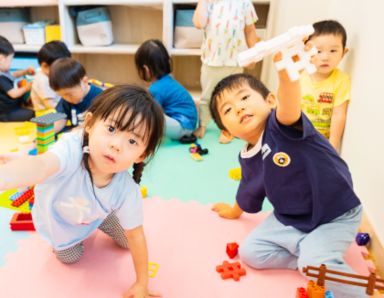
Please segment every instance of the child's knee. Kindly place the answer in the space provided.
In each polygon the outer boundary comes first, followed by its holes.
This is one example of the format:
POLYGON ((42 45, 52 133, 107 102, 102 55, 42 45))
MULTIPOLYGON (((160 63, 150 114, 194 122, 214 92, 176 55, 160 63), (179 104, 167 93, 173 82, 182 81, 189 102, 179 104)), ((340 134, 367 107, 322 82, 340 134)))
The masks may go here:
POLYGON ((258 269, 266 268, 266 262, 267 256, 266 258, 265 254, 258 250, 256 246, 251 246, 246 244, 242 244, 239 248, 239 256, 242 261, 249 266, 258 269))
POLYGON ((59 261, 65 264, 73 264, 78 262, 81 258, 84 252, 84 247, 82 243, 71 248, 59 251, 54 251, 54 252, 56 256, 59 261))

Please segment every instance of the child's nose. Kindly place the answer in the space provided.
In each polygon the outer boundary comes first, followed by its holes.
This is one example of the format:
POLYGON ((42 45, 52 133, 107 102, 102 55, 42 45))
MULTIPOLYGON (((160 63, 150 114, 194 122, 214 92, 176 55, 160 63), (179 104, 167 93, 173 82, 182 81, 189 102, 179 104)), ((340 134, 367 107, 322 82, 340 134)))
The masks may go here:
POLYGON ((114 137, 110 144, 110 147, 117 152, 120 152, 122 147, 122 142, 121 138, 117 137, 114 137))

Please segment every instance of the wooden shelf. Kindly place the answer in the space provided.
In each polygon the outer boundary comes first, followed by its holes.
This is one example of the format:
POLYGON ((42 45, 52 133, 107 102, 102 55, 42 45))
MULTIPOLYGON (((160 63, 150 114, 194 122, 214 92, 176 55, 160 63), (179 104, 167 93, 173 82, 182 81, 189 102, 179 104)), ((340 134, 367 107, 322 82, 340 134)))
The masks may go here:
POLYGON ((139 46, 139 44, 135 45, 113 44, 109 46, 101 46, 95 47, 83 46, 79 44, 78 44, 71 47, 70 46, 70 51, 73 53, 77 53, 98 54, 134 54, 137 50, 139 46))
POLYGON ((121 5, 140 6, 163 7, 163 0, 108 0, 63 0, 63 4, 68 6, 89 5, 121 5))
POLYGON ((0 7, 29 7, 48 6, 57 6, 58 4, 58 0, 0 0, 0 7))

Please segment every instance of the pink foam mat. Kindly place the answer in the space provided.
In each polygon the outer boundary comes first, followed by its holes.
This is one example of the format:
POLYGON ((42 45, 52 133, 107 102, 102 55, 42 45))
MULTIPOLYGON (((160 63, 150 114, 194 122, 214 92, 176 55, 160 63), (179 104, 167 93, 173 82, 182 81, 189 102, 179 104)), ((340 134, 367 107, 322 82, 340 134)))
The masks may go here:
MULTIPOLYGON (((150 255, 150 261, 160 265, 156 276, 150 279, 150 289, 162 293, 165 298, 222 298, 245 297, 294 297, 297 287, 306 286, 306 281, 298 272, 290 270, 256 270, 245 266, 247 273, 238 282, 231 280, 222 280, 215 270, 216 266, 229 259, 224 251, 228 242, 240 242, 250 230, 265 218, 267 214, 249 215, 245 214, 240 220, 223 220, 211 211, 209 205, 202 205, 196 202, 181 202, 177 200, 164 200, 155 198, 145 200, 145 228, 150 255)), ((119 298, 134 280, 134 269, 129 252, 120 249, 103 233, 97 232, 85 242, 85 254, 79 263, 72 265, 65 265, 56 260, 49 245, 35 233, 31 233, 31 237, 20 240, 17 251, 9 254, 5 265, 0 268, 0 297, 15 298, 27 297, 32 298, 66 298, 70 297, 95 298, 119 298)), ((354 246, 349 249, 347 256, 348 262, 361 274, 368 274, 367 268, 359 250, 354 246)))

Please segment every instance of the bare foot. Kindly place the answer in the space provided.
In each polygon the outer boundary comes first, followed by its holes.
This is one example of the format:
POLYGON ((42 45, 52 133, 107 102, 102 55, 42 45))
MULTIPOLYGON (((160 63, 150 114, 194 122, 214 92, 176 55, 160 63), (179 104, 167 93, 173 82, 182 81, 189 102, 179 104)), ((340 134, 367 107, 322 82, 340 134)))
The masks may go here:
POLYGON ((204 137, 206 131, 206 127, 205 126, 201 126, 196 130, 195 130, 193 134, 198 138, 200 138, 200 139, 204 137))
POLYGON ((227 132, 222 130, 219 138, 219 142, 223 144, 225 144, 230 143, 233 139, 234 137, 227 132))

